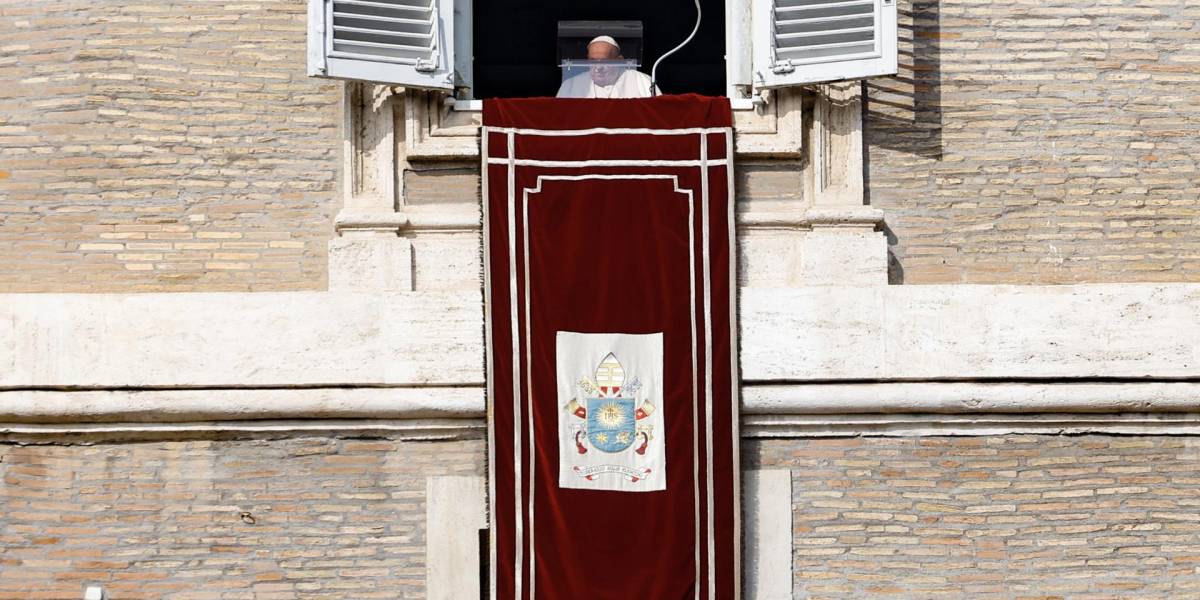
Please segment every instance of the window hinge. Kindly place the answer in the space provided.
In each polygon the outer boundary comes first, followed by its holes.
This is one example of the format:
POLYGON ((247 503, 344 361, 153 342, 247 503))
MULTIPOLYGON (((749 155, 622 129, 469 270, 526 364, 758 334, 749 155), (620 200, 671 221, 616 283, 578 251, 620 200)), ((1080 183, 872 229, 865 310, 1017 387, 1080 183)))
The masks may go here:
POLYGON ((752 99, 752 104, 757 108, 763 108, 770 102, 771 96, 771 89, 767 88, 763 88, 758 90, 756 95, 752 99))
POLYGON ((773 73, 780 75, 794 72, 795 68, 791 63, 790 60, 777 61, 772 68, 773 73))

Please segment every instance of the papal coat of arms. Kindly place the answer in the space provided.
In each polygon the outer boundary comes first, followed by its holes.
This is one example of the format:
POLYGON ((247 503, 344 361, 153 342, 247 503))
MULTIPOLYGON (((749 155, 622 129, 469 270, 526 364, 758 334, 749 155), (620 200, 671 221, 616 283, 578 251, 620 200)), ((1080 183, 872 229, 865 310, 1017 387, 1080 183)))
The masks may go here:
POLYGON ((586 420, 586 426, 576 436, 577 450, 582 454, 588 452, 587 446, 580 441, 581 434, 585 434, 592 447, 602 452, 613 453, 626 449, 636 441, 641 441, 635 453, 644 454, 652 433, 652 426, 644 420, 656 409, 648 399, 637 403, 636 395, 641 386, 640 380, 635 377, 626 386, 624 369, 615 355, 610 352, 597 367, 594 378, 583 377, 578 382, 579 389, 586 402, 586 407, 573 399, 566 408, 577 417, 586 420))
MULTIPOLYGON (((567 401, 561 404, 560 433, 568 436, 573 451, 560 458, 574 476, 598 485, 567 486, 605 489, 625 489, 631 487, 659 487, 643 485, 648 478, 662 480, 655 471, 665 466, 661 442, 655 436, 662 433, 662 416, 656 403, 661 396, 661 335, 624 335, 615 349, 603 353, 602 358, 574 377, 567 401), (626 482, 616 487, 607 486, 618 481, 626 482)), ((586 336, 622 336, 622 334, 572 334, 586 336)), ((600 353, 593 345, 586 354, 594 357, 600 353)), ((560 365, 560 381, 566 375, 564 365, 560 365)))

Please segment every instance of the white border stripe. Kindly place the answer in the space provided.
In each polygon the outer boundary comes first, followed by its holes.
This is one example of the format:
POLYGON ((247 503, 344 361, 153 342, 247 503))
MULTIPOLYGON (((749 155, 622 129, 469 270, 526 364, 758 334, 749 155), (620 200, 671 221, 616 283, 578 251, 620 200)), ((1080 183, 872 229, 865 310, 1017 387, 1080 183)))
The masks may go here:
MULTIPOLYGON (((571 176, 565 175, 538 175, 534 188, 522 188, 523 199, 525 231, 528 232, 528 213, 529 195, 542 192, 542 181, 619 180, 640 180, 659 179, 672 181, 674 192, 686 195, 688 204, 689 265, 691 331, 693 410, 693 431, 699 431, 698 414, 695 408, 698 397, 697 388, 697 334, 695 303, 696 276, 696 263, 694 243, 695 237, 695 206, 693 190, 680 189, 678 175, 654 174, 588 174, 571 176)), ((693 470, 695 489, 694 493, 695 509, 695 558, 696 578, 695 595, 699 600, 700 562, 700 547, 699 542, 701 519, 699 512, 699 437, 694 435, 694 463, 693 470)), ((526 271, 526 308, 530 303, 528 287, 529 276, 526 271)), ((534 513, 531 508, 529 517, 531 534, 533 530, 534 513)), ((526 264, 528 267, 528 245, 526 245, 526 264)), ((515 203, 515 197, 510 197, 510 204, 515 203)), ((534 578, 531 582, 531 588, 537 582, 534 578)), ((532 438, 532 418, 530 424, 532 438)), ((531 557, 534 550, 531 544, 531 557)))
POLYGON ((528 503, 529 551, 531 600, 536 598, 535 588, 536 584, 536 549, 534 512, 535 494, 535 477, 536 437, 534 429, 533 400, 533 390, 531 370, 531 349, 532 341, 530 321, 530 311, 531 301, 529 276, 530 270, 528 194, 525 194, 522 206, 522 224, 524 244, 525 320, 526 395, 527 407, 527 420, 530 438, 529 443, 529 499, 528 503))
POLYGON ((696 274, 694 213, 689 211, 689 220, 690 291, 689 298, 690 303, 692 358, 692 401, 691 412, 693 416, 693 459, 695 536, 694 541, 695 583, 695 600, 700 600, 701 563, 700 548, 701 531, 699 454, 700 450, 698 408, 699 393, 698 388, 698 359, 696 304, 696 274))
MULTIPOLYGON (((685 194, 691 195, 693 191, 682 189, 678 186, 678 175, 656 174, 587 174, 583 175, 538 175, 538 182, 545 180, 564 180, 575 181, 593 179, 606 179, 610 180, 619 179, 669 179, 675 182, 674 191, 685 194)), ((535 188, 525 188, 524 191, 530 193, 540 193, 541 189, 540 185, 535 188)))
POLYGON ((729 128, 724 127, 698 128, 665 129, 647 128, 595 128, 556 130, 529 128, 509 128, 493 127, 489 131, 512 134, 534 136, 562 137, 593 135, 684 135, 726 132, 729 128))
POLYGON ((715 563, 715 540, 713 472, 712 391, 712 369, 711 274, 709 225, 709 201, 707 148, 708 140, 707 133, 701 135, 700 151, 701 173, 701 203, 703 281, 703 306, 705 341, 705 421, 706 431, 705 444, 706 448, 707 528, 709 599, 715 600, 716 571, 714 567, 715 563))
POLYGON ((481 128, 482 140, 481 151, 483 159, 483 164, 481 176, 483 229, 482 233, 484 280, 484 302, 487 309, 484 314, 486 366, 487 371, 486 390, 486 399, 489 471, 488 475, 489 537, 489 574, 491 581, 489 587, 491 600, 496 600, 498 591, 495 583, 498 575, 496 526, 495 435, 493 402, 494 396, 494 360, 492 344, 491 286, 490 223, 490 194, 488 178, 488 127, 481 128))
MULTIPOLYGON (((515 213, 515 204, 511 200, 508 204, 508 221, 510 289, 510 311, 513 359, 513 386, 514 468, 515 475, 514 488, 516 498, 515 507, 515 561, 516 569, 514 575, 515 589, 514 598, 521 599, 522 577, 524 561, 524 529, 522 511, 523 498, 521 488, 522 471, 521 458, 522 447, 521 438, 521 411, 520 400, 521 396, 520 375, 520 337, 517 302, 517 293, 515 213)), ((508 162, 507 185, 509 199, 513 198, 515 191, 515 166, 512 160, 515 143, 513 133, 507 133, 508 162)))
POLYGON ((710 161, 689 160, 615 159, 608 160, 604 159, 573 161, 556 161, 552 160, 489 158, 490 164, 508 164, 513 163, 519 166, 528 166, 554 168, 621 167, 631 166, 644 167, 700 167, 704 165, 713 166, 724 166, 727 161, 723 159, 710 161))
MULTIPOLYGON (((737 266, 735 212, 735 200, 733 168, 731 164, 726 167, 727 187, 727 223, 728 243, 729 301, 728 312, 730 329, 729 346, 731 369, 731 413, 732 453, 731 460, 732 464, 734 539, 734 556, 735 600, 740 600, 741 596, 742 559, 741 552, 741 473, 739 460, 740 454, 740 406, 738 372, 738 358, 739 354, 736 304, 737 300, 737 266)), ((733 162, 734 152, 734 142, 731 130, 726 130, 725 135, 727 160, 733 162)))

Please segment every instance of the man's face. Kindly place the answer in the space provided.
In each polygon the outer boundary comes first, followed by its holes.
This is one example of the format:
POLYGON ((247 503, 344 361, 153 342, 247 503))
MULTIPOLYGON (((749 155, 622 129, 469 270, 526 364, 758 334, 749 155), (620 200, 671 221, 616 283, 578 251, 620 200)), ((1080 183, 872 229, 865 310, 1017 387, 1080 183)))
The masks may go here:
MULTIPOLYGON (((594 42, 587 47, 587 60, 612 60, 621 58, 618 48, 605 42, 594 42)), ((591 77, 597 85, 605 86, 612 85, 620 75, 620 69, 610 65, 599 65, 591 67, 591 77)))

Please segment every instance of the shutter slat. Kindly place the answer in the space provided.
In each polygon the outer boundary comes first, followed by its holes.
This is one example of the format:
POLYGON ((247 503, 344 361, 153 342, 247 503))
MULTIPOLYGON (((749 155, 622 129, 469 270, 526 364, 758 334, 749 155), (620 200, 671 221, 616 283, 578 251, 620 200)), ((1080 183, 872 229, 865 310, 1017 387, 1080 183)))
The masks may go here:
POLYGON ((857 33, 870 33, 874 30, 873 26, 848 28, 840 29, 826 29, 814 31, 801 32, 781 34, 777 34, 777 39, 784 40, 801 40, 805 38, 831 36, 846 36, 857 33))
POLYGON ((359 40, 335 40, 334 44, 336 50, 339 45, 344 46, 358 46, 366 48, 391 49, 395 49, 399 51, 412 52, 428 53, 428 48, 424 46, 409 46, 400 44, 375 42, 359 40))
POLYGON ((383 8, 390 9, 431 10, 433 6, 433 0, 415 0, 404 2, 396 2, 385 0, 334 0, 334 5, 349 6, 357 6, 383 8))
POLYGON ((779 53, 782 58, 801 59, 807 59, 824 57, 870 53, 874 51, 873 42, 847 42, 823 44, 791 48, 780 48, 779 53))
POLYGON ((373 36, 384 38, 381 43, 388 44, 386 38, 397 38, 416 41, 408 44, 426 49, 432 41, 432 35, 427 33, 420 33, 400 31, 392 31, 341 26, 334 25, 335 40, 359 40, 372 41, 361 36, 373 36), (357 35, 337 35, 338 31, 347 34, 359 34, 357 35))
POLYGON ((342 38, 336 32, 344 31, 348 32, 371 33, 381 35, 399 35, 424 37, 432 35, 432 23, 399 23, 381 24, 377 22, 352 19, 335 19, 333 28, 338 39, 342 38))
POLYGON ((329 55, 333 57, 397 63, 412 66, 427 54, 421 49, 414 50, 399 46, 387 45, 372 47, 371 43, 355 42, 339 43, 334 44, 334 49, 329 55))
POLYGON ((782 28, 788 28, 810 24, 817 24, 821 23, 871 18, 872 16, 869 12, 865 14, 855 14, 826 16, 811 18, 802 18, 777 21, 777 27, 782 28))
POLYGON ((781 2, 777 3, 775 10, 776 13, 792 13, 800 11, 807 11, 862 6, 873 7, 876 0, 845 0, 832 2, 824 1, 818 3, 789 5, 785 5, 781 2))
POLYGON ((334 12, 333 15, 336 23, 341 20, 352 20, 358 22, 369 23, 391 23, 397 26, 411 25, 428 26, 432 25, 432 13, 428 18, 418 19, 413 19, 361 14, 362 13, 334 12))
POLYGON ((362 0, 333 0, 333 11, 335 15, 350 16, 357 16, 363 18, 379 17, 383 20, 391 19, 427 21, 432 20, 434 13, 432 5, 420 6, 393 4, 362 0))

